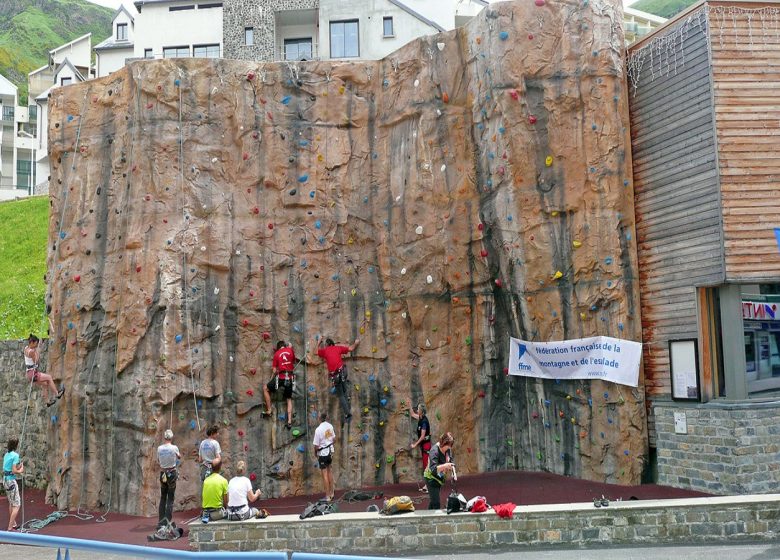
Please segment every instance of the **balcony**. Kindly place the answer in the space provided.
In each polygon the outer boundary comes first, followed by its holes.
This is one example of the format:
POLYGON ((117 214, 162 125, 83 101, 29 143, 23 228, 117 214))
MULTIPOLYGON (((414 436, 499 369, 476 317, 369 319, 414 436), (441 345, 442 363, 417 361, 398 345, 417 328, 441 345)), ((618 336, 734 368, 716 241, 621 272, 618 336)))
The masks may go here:
POLYGON ((318 25, 318 9, 303 9, 301 10, 284 10, 275 12, 275 34, 276 42, 274 56, 275 60, 315 60, 319 58, 318 39, 319 34, 318 25))

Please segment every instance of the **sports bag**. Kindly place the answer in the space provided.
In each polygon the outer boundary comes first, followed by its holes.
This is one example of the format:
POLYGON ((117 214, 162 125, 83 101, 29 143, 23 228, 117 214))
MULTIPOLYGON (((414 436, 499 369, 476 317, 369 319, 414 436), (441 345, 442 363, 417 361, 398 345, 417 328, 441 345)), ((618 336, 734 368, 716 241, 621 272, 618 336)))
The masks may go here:
POLYGON ((380 513, 386 515, 391 515, 408 512, 414 512, 415 510, 413 502, 409 496, 396 496, 384 501, 384 506, 380 513))

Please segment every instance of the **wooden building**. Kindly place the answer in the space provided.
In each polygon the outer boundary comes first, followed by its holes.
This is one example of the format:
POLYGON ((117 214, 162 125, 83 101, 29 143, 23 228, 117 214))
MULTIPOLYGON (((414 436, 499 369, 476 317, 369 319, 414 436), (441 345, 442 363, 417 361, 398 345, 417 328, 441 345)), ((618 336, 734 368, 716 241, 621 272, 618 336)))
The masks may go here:
POLYGON ((699 2, 628 49, 627 60, 645 369, 651 447, 656 450, 659 482, 718 492, 763 491, 763 485, 753 482, 747 470, 778 484, 780 476, 775 469, 769 477, 768 457, 776 458, 779 429, 771 426, 780 414, 780 277, 780 217, 780 2, 699 2), (755 461, 736 460, 750 442, 757 444, 755 461), (702 478, 696 475, 719 462, 722 476, 702 478), (769 447, 761 450, 761 441, 744 439, 766 436, 769 447))

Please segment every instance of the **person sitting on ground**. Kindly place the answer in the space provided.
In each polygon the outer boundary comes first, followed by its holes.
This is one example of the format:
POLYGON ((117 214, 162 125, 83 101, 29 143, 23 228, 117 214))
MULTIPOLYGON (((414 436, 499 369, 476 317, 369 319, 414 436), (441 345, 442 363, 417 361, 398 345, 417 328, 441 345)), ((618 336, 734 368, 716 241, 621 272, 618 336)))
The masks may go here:
POLYGON ((29 335, 28 342, 23 351, 27 377, 30 382, 40 385, 43 389, 43 394, 47 407, 51 406, 63 395, 65 390, 64 386, 58 391, 51 375, 39 371, 39 354, 38 350, 39 342, 39 338, 33 334, 29 335), (49 391, 51 391, 52 396, 49 401, 49 391))
POLYGON ((325 360, 328 372, 328 377, 333 387, 340 402, 342 412, 345 420, 350 420, 351 416, 349 397, 347 394, 347 375, 345 366, 341 355, 353 352, 359 343, 358 337, 353 344, 348 346, 335 344, 332 339, 328 338, 325 341, 325 347, 322 346, 324 340, 320 339, 318 345, 317 355, 325 360))
POLYGON ((260 498, 261 490, 253 490, 250 479, 245 476, 246 470, 246 463, 243 461, 239 461, 236 467, 237 475, 230 480, 228 484, 228 519, 233 521, 246 520, 252 518, 260 518, 264 517, 264 511, 249 506, 249 502, 253 502, 260 498))
POLYGON ((12 438, 8 440, 7 448, 7 452, 4 456, 3 463, 3 484, 9 504, 9 519, 7 531, 13 531, 17 529, 16 519, 21 505, 20 493, 16 476, 24 473, 24 467, 16 450, 19 442, 17 438, 12 438))
POLYGON ((212 473, 212 465, 214 461, 221 458, 221 448, 219 443, 216 439, 220 428, 216 425, 211 425, 206 432, 207 438, 202 441, 199 447, 198 460, 201 464, 201 469, 200 473, 201 481, 203 481, 212 473))
POLYGON ((262 414, 264 418, 271 416, 271 393, 276 391, 281 384, 283 388, 284 397, 287 403, 287 419, 285 427, 289 430, 292 426, 293 408, 293 388, 294 380, 295 356, 292 346, 284 341, 278 341, 275 353, 272 360, 272 369, 273 377, 263 388, 265 404, 265 410, 262 414))
POLYGON ((454 471, 454 464, 452 458, 451 450, 454 443, 454 438, 451 433, 447 432, 440 437, 438 442, 431 449, 429 455, 429 464, 424 473, 430 499, 429 505, 428 509, 433 510, 441 509, 440 498, 440 491, 445 481, 446 473, 454 471))
POLYGON ((202 521, 206 523, 226 518, 226 512, 225 507, 227 503, 228 493, 228 482, 220 473, 222 463, 221 459, 217 458, 211 462, 211 474, 203 481, 202 498, 202 521))

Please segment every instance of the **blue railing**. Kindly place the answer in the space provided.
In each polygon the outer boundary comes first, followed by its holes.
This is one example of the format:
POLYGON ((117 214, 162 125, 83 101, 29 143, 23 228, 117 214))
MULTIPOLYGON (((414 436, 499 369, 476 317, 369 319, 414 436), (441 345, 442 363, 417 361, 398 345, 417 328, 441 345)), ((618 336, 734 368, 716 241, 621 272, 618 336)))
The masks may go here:
MULTIPOLYGON (((65 549, 66 558, 70 549, 109 553, 120 555, 161 560, 170 559, 189 559, 204 560, 219 559, 256 560, 288 560, 288 554, 284 552, 196 552, 173 550, 101 541, 88 540, 54 536, 0 531, 0 542, 23 545, 29 545, 41 547, 57 548, 57 558, 62 558, 60 549, 65 549)), ((340 555, 294 552, 289 560, 381 560, 376 557, 340 555)))

